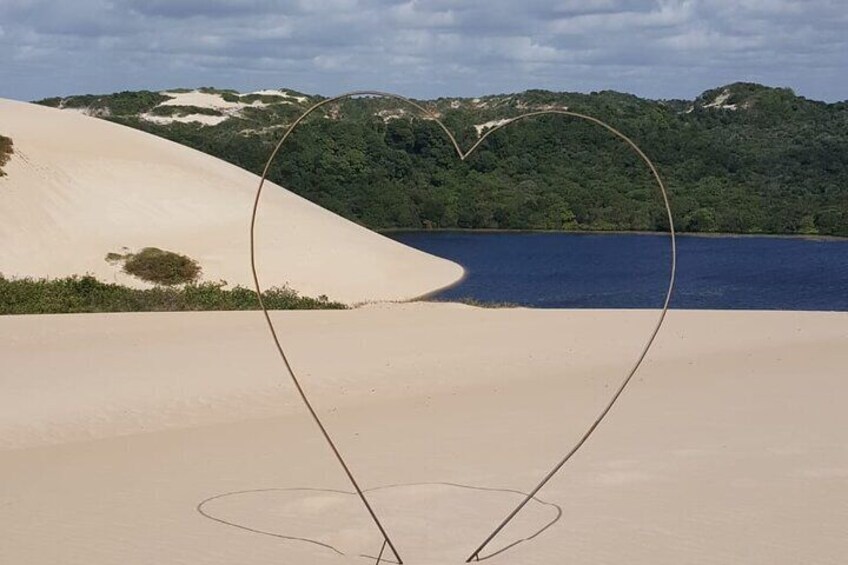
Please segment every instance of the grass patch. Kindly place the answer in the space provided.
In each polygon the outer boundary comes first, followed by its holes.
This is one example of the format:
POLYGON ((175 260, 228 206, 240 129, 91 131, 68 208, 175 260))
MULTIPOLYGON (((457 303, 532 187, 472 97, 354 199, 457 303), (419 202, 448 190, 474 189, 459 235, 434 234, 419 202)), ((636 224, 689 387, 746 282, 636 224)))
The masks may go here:
POLYGON ((200 265, 194 260, 184 255, 148 246, 137 253, 121 256, 114 253, 107 254, 106 260, 111 263, 123 260, 123 271, 148 282, 169 286, 192 283, 196 282, 202 271, 200 265))
MULTIPOLYGON (((0 274, 0 315, 81 313, 138 312, 216 311, 259 310, 259 303, 255 291, 240 287, 225 290, 223 283, 190 284, 180 288, 170 287, 158 287, 150 289, 135 289, 111 283, 103 283, 92 276, 72 277, 61 279, 7 279, 0 274)), ((317 309, 345 309, 346 305, 330 301, 324 296, 317 298, 302 297, 295 291, 286 287, 274 287, 262 293, 266 308, 276 310, 317 309)))
POLYGON ((0 135, 0 177, 5 176, 5 173, 2 168, 10 159, 13 152, 13 143, 11 139, 7 137, 0 135))

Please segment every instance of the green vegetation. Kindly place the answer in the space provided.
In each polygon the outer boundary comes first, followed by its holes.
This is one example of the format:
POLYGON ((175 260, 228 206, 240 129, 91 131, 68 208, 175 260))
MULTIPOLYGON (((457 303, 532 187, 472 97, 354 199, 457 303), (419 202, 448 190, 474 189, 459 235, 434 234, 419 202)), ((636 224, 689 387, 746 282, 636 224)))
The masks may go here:
POLYGON ((201 267, 196 261, 186 256, 169 251, 165 251, 154 247, 147 247, 136 253, 127 254, 122 256, 114 253, 107 254, 106 258, 107 262, 123 261, 123 271, 148 282, 169 286, 196 282, 201 273, 201 267))
POLYGON ((150 111, 151 114, 159 116, 183 116, 197 114, 203 115, 218 116, 222 115, 221 111, 211 108, 200 107, 194 106, 170 105, 166 106, 157 106, 150 111))
MULTIPOLYGON (((39 314, 162 311, 251 310, 258 310, 259 306, 255 292, 241 287, 226 290, 221 283, 192 284, 180 288, 160 287, 149 289, 133 289, 114 284, 103 283, 91 276, 73 277, 53 280, 7 279, 0 275, 0 314, 39 314)), ((262 293, 267 309, 344 309, 345 305, 329 301, 325 296, 317 299, 301 297, 293 290, 286 288, 272 288, 262 293)))
MULTIPOLYGON (((220 89, 213 87, 209 86, 207 87, 200 87, 196 89, 197 91, 208 94, 219 94, 223 95, 226 94, 239 96, 238 91, 231 89, 220 89)), ((190 88, 183 91, 186 92, 191 92, 190 88)), ((177 92, 180 90, 176 90, 173 92, 177 92)))
POLYGON ((6 173, 4 172, 2 167, 7 163, 11 157, 13 153, 13 144, 12 139, 4 136, 0 135, 0 177, 5 176, 6 173))
POLYGON ((281 100, 291 100, 272 94, 244 94, 246 95, 241 95, 238 101, 245 104, 252 104, 256 102, 259 102, 263 104, 277 104, 281 103, 281 100))
POLYGON ((38 102, 43 105, 60 108, 67 108, 86 109, 90 114, 105 117, 119 117, 134 116, 151 110, 171 98, 157 92, 143 91, 133 92, 125 91, 119 93, 107 95, 86 95, 63 98, 57 97, 44 99, 38 102))
MULTIPOLYGON (((423 119, 399 102, 387 99, 362 98, 329 105, 305 121, 290 139, 270 171, 271 179, 326 208, 374 229, 402 228, 527 229, 660 231, 669 229, 661 200, 645 165, 621 142, 600 127, 561 116, 542 116, 505 128, 490 136, 466 162, 459 162, 446 136, 433 121, 423 119)), ((477 125, 537 109, 563 108, 601 118, 634 139, 655 162, 669 188, 677 229, 692 232, 807 234, 848 236, 848 102, 829 104, 801 98, 788 89, 739 82, 706 92, 693 101, 653 101, 611 91, 583 94, 540 91, 466 99, 441 99, 421 103, 437 112, 466 148, 478 138, 477 125)), ((318 97, 310 97, 305 104, 279 103, 247 109, 216 126, 185 124, 158 125, 112 111, 110 119, 180 142, 259 174, 284 128, 318 97)), ((228 90, 226 96, 242 99, 228 90)))

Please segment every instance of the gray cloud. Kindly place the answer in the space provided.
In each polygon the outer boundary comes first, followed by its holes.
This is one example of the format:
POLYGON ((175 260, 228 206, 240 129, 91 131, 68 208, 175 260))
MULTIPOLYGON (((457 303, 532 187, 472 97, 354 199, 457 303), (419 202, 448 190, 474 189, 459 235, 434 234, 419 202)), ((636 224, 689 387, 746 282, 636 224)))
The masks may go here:
POLYGON ((247 90, 283 86, 327 95, 358 88, 386 89, 418 97, 466 95, 540 88, 583 91, 613 89, 656 98, 691 98, 705 89, 741 79, 791 87, 804 96, 829 100, 846 100, 848 57, 848 15, 840 0, 656 0, 484 0, 76 0, 72 3, 47 0, 0 0, 0 96, 23 99, 75 93, 211 85, 247 90))

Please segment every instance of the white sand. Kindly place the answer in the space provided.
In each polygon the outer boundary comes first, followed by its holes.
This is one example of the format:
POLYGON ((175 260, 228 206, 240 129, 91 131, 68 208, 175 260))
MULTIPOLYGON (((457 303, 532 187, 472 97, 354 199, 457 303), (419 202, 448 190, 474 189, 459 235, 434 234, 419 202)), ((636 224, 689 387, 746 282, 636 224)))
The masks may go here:
MULTIPOLYGON (((267 89, 249 93, 247 94, 252 94, 266 96, 277 96, 282 98, 295 100, 297 103, 304 104, 309 100, 307 97, 294 95, 284 90, 274 90, 267 89)), ((283 103, 293 103, 285 100, 284 99, 283 103)))
MULTIPOLYGON (((26 316, 0 316, 0 563, 34 565, 250 565, 372 563, 381 540, 309 418, 279 364, 260 313, 214 313, 26 316), (280 536, 308 538, 334 549, 280 536)), ((489 550, 533 537, 485 562, 514 565, 561 563, 659 565, 734 563, 843 565, 848 548, 848 413, 845 409, 848 313, 672 311, 654 349, 623 399, 589 443, 489 550)), ((519 499, 583 432, 636 356, 657 313, 645 311, 486 310, 451 304, 382 304, 346 311, 273 313, 282 340, 311 398, 361 482, 408 565, 459 565, 519 499)), ((0 185, 0 271, 7 275, 56 276, 92 272, 104 279, 136 284, 102 260, 109 251, 153 245, 199 258, 207 279, 249 284, 246 223, 258 178, 198 152, 105 121, 25 104, 0 101, 0 133, 13 137, 16 152, 0 185)), ((269 187, 259 227, 262 280, 348 301, 411 297, 452 282, 462 273, 457 265, 414 251, 351 224, 277 187, 269 187)))
POLYGON ((168 91, 161 93, 171 98, 159 104, 162 106, 191 106, 210 109, 221 110, 225 110, 240 109, 249 105, 239 102, 231 102, 224 100, 221 94, 202 92, 196 90, 188 92, 172 92, 168 91))
MULTIPOLYGON (((368 563, 354 554, 377 552, 380 541, 356 500, 337 493, 281 490, 301 487, 348 490, 347 484, 282 374, 259 313, 225 313, 0 317, 0 447, 0 563, 36 565, 263 564, 368 563), (270 534, 316 537, 354 555, 345 558, 314 545, 280 539, 270 534), (267 533, 256 533, 203 518, 195 507, 209 497, 255 489, 210 500, 202 508, 218 519, 267 533)), ((660 565, 733 563, 842 565, 848 552, 848 413, 845 409, 848 313, 672 312, 653 353, 610 418, 540 498, 563 507, 563 518, 537 538, 488 561, 513 565, 563 563, 660 565)), ((433 482, 527 490, 593 418, 640 346, 655 313, 640 311, 484 310, 456 305, 377 305, 347 312, 277 312, 280 334, 316 406, 366 488, 433 482)), ((383 487, 371 495, 408 565, 459 564, 515 502, 515 495, 438 485, 383 487)), ((533 507, 495 548, 540 528, 552 515, 552 506, 533 507)))
POLYGON ((729 89, 725 89, 720 93, 719 93, 713 101, 703 106, 705 108, 714 108, 732 110, 737 110, 737 105, 733 104, 727 104, 727 102, 730 98, 732 94, 729 89))
POLYGON ((477 133, 478 137, 486 130, 505 124, 512 120, 508 118, 503 119, 493 120, 480 124, 474 126, 477 133))
POLYGON ((214 116, 203 114, 191 114, 183 116, 161 116, 150 112, 144 113, 139 116, 143 120, 161 125, 167 125, 175 122, 182 123, 190 123, 195 122, 203 125, 212 126, 217 125, 234 116, 239 116, 244 108, 251 107, 265 107, 264 103, 260 101, 255 101, 249 104, 241 102, 231 102, 224 99, 221 94, 204 92, 196 90, 188 92, 172 92, 168 91, 161 93, 171 98, 163 102, 158 106, 189 106, 217 110, 222 115, 214 116))
MULTIPOLYGON (((106 253, 152 246, 187 254, 201 263, 205 280, 252 286, 249 266, 248 227, 258 177, 212 157, 151 135, 90 117, 29 104, 0 100, 0 132, 14 140, 15 154, 5 168, 8 175, 0 179, 0 271, 6 276, 59 277, 90 272, 103 280, 138 286, 145 285, 104 261, 106 253)), ((459 266, 409 248, 355 225, 277 186, 269 185, 264 192, 257 236, 261 279, 265 286, 287 284, 307 296, 325 295, 344 302, 408 299, 452 283, 463 275, 459 266)))

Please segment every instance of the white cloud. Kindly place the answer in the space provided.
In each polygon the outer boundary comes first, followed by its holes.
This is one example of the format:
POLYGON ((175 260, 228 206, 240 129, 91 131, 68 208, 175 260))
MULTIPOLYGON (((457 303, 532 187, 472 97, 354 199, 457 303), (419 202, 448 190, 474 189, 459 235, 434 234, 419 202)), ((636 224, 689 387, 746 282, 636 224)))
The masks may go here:
POLYGON ((443 10, 427 10, 428 4, 417 0, 411 0, 402 4, 395 6, 390 9, 391 19, 394 24, 409 27, 417 28, 450 27, 456 23, 456 19, 454 13, 451 9, 443 10))
POLYGON ((59 94, 212 84, 249 90, 282 86, 334 95, 350 88, 372 87, 400 91, 418 97, 478 94, 540 88, 559 90, 615 89, 655 97, 693 97, 703 90, 736 80, 756 80, 793 88, 807 96, 829 99, 847 99, 848 81, 839 70, 848 67, 847 11, 840 0, 647 0, 296 0, 76 0, 72 3, 43 0, 0 0, 0 48, 9 55, 0 60, 0 96, 29 99, 59 94))

